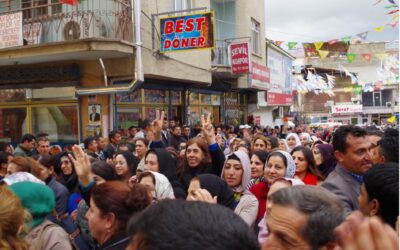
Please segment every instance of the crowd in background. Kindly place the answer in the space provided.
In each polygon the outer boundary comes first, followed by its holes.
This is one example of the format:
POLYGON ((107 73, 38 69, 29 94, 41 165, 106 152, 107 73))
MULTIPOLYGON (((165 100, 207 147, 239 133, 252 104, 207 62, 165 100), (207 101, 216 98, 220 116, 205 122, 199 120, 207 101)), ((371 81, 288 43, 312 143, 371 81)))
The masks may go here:
POLYGON ((398 249, 399 188, 399 132, 396 128, 362 127, 347 125, 329 128, 291 127, 285 125, 273 127, 213 125, 210 115, 201 117, 201 126, 191 127, 164 118, 164 113, 157 112, 155 120, 141 122, 140 127, 130 127, 126 131, 111 130, 106 138, 100 136, 87 136, 80 145, 62 147, 51 144, 48 133, 36 135, 25 134, 15 149, 7 143, 0 143, 0 249, 323 249, 398 249))

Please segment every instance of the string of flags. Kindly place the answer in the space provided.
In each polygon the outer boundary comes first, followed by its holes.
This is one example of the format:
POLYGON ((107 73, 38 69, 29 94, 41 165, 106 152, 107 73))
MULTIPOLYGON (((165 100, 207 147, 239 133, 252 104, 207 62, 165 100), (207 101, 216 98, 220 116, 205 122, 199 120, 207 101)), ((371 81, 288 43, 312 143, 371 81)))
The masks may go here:
MULTIPOLYGON (((303 46, 305 50, 311 52, 313 51, 323 59, 329 55, 329 50, 321 50, 322 46, 326 43, 329 45, 333 45, 339 42, 342 42, 346 44, 354 44, 366 41, 368 36, 369 31, 365 31, 354 35, 341 37, 340 39, 333 39, 326 41, 322 41, 314 42, 314 48, 310 47, 305 47, 303 46)), ((386 0, 391 4, 383 7, 390 11, 385 15, 391 15, 391 22, 384 25, 373 28, 373 31, 378 32, 384 31, 387 27, 394 28, 399 24, 399 5, 393 0, 386 0)), ((295 50, 298 46, 299 42, 291 41, 286 42, 284 41, 273 41, 276 45, 281 47, 283 44, 287 45, 288 50, 295 50)), ((353 54, 347 54, 347 59, 350 64, 355 59, 357 55, 353 54)), ((362 54, 361 56, 368 61, 372 60, 372 54, 362 54)), ((384 59, 384 55, 376 54, 377 57, 382 60, 384 59)), ((373 4, 376 5, 384 0, 378 0, 373 4)))
POLYGON ((73 6, 77 5, 83 1, 84 0, 59 0, 60 3, 65 4, 71 5, 73 6))

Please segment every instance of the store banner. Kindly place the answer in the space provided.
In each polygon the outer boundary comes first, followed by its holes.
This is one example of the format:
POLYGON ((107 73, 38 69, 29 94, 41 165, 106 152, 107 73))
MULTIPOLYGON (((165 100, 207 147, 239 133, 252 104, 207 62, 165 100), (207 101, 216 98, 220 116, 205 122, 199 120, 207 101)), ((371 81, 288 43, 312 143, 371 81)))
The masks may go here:
POLYGON ((10 14, 0 15, 0 49, 16 46, 22 46, 23 44, 22 18, 22 12, 18 12, 10 14))
POLYGON ((270 72, 269 68, 263 65, 259 64, 255 62, 252 62, 252 71, 251 78, 250 87, 262 90, 267 90, 269 89, 270 77, 270 72))
POLYGON ((363 111, 363 106, 359 104, 354 105, 350 104, 348 105, 333 105, 332 108, 332 114, 347 114, 358 113, 362 113, 363 111))
POLYGON ((214 31, 213 12, 207 12, 205 13, 200 13, 188 15, 168 17, 160 19, 160 31, 161 35, 160 48, 160 53, 197 49, 213 48, 215 43, 214 38, 214 31))
POLYGON ((229 47, 231 66, 231 73, 234 74, 246 74, 250 72, 250 62, 249 43, 247 42, 243 43, 240 43, 230 44, 229 47))
POLYGON ((267 101, 268 105, 291 105, 293 101, 293 98, 291 94, 275 93, 267 91, 267 101))

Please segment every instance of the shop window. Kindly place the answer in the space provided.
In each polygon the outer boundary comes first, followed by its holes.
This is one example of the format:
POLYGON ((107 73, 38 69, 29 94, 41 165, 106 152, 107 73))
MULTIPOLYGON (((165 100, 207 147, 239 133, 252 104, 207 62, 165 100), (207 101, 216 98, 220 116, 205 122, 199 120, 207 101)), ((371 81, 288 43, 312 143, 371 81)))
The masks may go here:
POLYGON ((0 141, 12 142, 18 144, 23 135, 28 132, 27 112, 26 108, 5 108, 0 110, 0 141))
POLYGON ((36 134, 44 132, 49 134, 50 141, 53 141, 67 143, 76 143, 78 140, 78 122, 77 107, 74 105, 70 106, 54 106, 32 107, 32 133, 36 134))
POLYGON ((72 99, 76 99, 75 91, 75 87, 70 86, 72 87, 55 87, 36 89, 28 89, 27 92, 30 93, 32 99, 39 99, 37 100, 44 99, 66 99, 70 100, 72 99))
POLYGON ((27 100, 26 99, 26 90, 24 89, 8 89, 4 90, 0 90, 0 103, 18 102, 27 100))
POLYGON ((203 105, 211 105, 212 103, 211 99, 211 95, 209 94, 200 94, 200 103, 203 105))
POLYGON ((165 90, 154 90, 146 89, 145 92, 145 103, 160 104, 166 104, 167 102, 167 94, 165 90))
POLYGON ((191 105, 198 105, 199 103, 199 93, 192 92, 191 94, 190 92, 189 103, 191 105))
POLYGON ((140 125, 139 122, 142 118, 141 112, 141 108, 118 108, 117 110, 117 114, 118 128, 121 129, 127 129, 131 126, 135 126, 137 127, 140 125))
POLYGON ((145 119, 150 120, 148 121, 153 121, 156 117, 156 112, 157 110, 164 111, 167 118, 168 120, 168 108, 166 107, 146 107, 145 110, 145 119))
POLYGON ((169 92, 171 93, 172 104, 175 105, 180 105, 181 103, 181 92, 179 91, 173 91, 169 92))
POLYGON ((119 93, 115 95, 115 98, 116 102, 129 103, 142 103, 142 100, 141 89, 140 89, 133 92, 127 93, 119 93))

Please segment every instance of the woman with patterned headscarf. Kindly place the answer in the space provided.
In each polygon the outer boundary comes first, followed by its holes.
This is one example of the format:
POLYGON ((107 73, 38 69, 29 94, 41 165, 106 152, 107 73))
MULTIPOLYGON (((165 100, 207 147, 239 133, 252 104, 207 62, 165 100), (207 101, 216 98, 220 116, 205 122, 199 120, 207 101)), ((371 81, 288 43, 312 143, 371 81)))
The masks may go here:
POLYGON ((295 174, 296 167, 294 162, 291 156, 288 152, 282 151, 274 151, 269 154, 266 165, 264 171, 264 175, 265 181, 252 186, 249 190, 257 197, 259 204, 258 213, 256 222, 258 222, 263 218, 266 208, 267 196, 271 185, 276 179, 284 177, 289 178, 293 178, 295 174))

